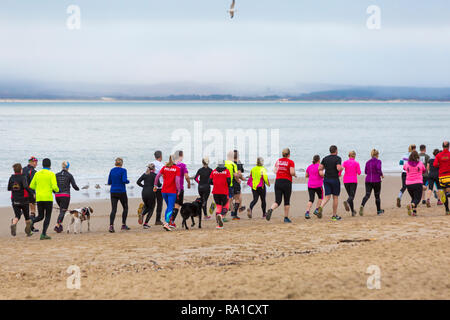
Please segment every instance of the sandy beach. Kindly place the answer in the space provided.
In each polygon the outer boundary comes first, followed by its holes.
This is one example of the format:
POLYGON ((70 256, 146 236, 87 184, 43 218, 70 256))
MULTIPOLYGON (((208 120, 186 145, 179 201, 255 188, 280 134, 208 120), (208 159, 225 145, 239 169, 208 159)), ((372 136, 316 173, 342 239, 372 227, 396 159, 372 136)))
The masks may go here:
MULTIPOLYGON (((282 209, 276 210, 270 223, 262 219, 259 203, 254 210, 254 218, 249 220, 243 212, 241 221, 226 222, 224 230, 216 230, 214 220, 205 221, 201 230, 196 227, 188 231, 179 229, 173 232, 165 232, 159 225, 145 231, 137 224, 136 210, 140 200, 130 199, 129 232, 107 233, 110 201, 91 202, 94 212, 91 232, 80 234, 55 234, 53 228, 57 214, 54 210, 49 234, 53 240, 40 242, 37 233, 28 239, 23 232, 24 220, 19 221, 18 234, 14 239, 8 232, 12 211, 11 207, 0 208, 0 281, 2 285, 0 299, 316 299, 448 299, 450 292, 450 216, 445 216, 443 206, 437 206, 434 197, 431 208, 420 206, 417 217, 407 217, 405 206, 410 198, 405 194, 401 210, 395 207, 395 198, 401 183, 399 177, 386 177, 382 187, 382 206, 387 213, 377 217, 373 196, 367 203, 365 216, 352 217, 344 211, 342 203, 346 195, 343 188, 338 213, 344 218, 338 222, 331 221, 331 203, 324 209, 324 219, 305 220, 303 216, 307 200, 307 192, 294 192, 291 213, 293 223, 289 225, 282 222, 282 209), (66 288, 67 268, 72 265, 80 266, 81 274, 81 288, 77 290, 66 288), (367 285, 367 267, 377 265, 381 271, 381 289, 368 290, 367 285), (360 242, 342 242, 342 240, 364 240, 371 240, 360 242)), ((360 204, 364 189, 361 177, 356 199, 356 208, 360 204)), ((120 229, 120 210, 116 219, 116 230, 120 229)), ((244 195, 244 204, 248 207, 250 196, 244 195)), ((274 195, 268 194, 268 203, 272 203, 274 195)))

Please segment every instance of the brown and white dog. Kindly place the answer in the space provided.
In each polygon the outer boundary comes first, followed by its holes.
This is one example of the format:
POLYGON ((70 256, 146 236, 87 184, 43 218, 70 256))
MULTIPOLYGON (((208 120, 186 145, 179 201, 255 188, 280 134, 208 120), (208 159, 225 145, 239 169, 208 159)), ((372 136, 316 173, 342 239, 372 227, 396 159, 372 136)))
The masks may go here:
POLYGON ((88 227, 88 233, 90 230, 90 218, 91 214, 95 211, 90 207, 85 207, 77 209, 71 210, 66 211, 65 215, 65 219, 67 224, 66 231, 67 229, 67 233, 70 233, 70 226, 74 225, 73 226, 73 233, 76 234, 78 229, 78 233, 82 233, 82 223, 83 221, 87 221, 88 227))

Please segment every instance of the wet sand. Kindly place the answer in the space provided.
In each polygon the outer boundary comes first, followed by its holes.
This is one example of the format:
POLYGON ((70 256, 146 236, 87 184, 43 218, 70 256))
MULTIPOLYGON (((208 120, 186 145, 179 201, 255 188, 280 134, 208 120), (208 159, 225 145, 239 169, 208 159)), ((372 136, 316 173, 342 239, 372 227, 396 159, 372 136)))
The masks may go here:
MULTIPOLYGON (((202 230, 195 227, 187 231, 179 229, 173 232, 163 231, 161 226, 153 226, 147 231, 137 224, 136 210, 140 200, 130 199, 129 232, 120 232, 120 209, 116 218, 116 234, 107 233, 110 206, 108 201, 91 202, 94 209, 91 233, 75 234, 57 234, 52 231, 57 214, 54 210, 49 234, 53 240, 40 242, 37 233, 28 239, 23 232, 24 220, 19 221, 18 234, 14 239, 9 233, 9 226, 12 215, 12 208, 0 208, 0 281, 2 285, 0 299, 284 299, 448 299, 450 295, 450 216, 445 216, 443 206, 437 206, 433 197, 431 208, 419 207, 419 217, 407 217, 405 206, 410 197, 405 194, 402 209, 395 208, 395 198, 400 187, 400 178, 387 176, 382 186, 382 205, 387 213, 377 217, 373 196, 368 202, 364 216, 351 217, 341 206, 346 194, 343 188, 338 211, 344 219, 338 222, 331 221, 331 203, 324 209, 324 219, 305 220, 303 216, 307 200, 307 192, 295 192, 292 198, 291 216, 293 224, 283 224, 281 208, 275 211, 271 222, 263 221, 259 204, 254 208, 254 218, 249 220, 243 212, 240 221, 226 222, 224 230, 216 230, 214 220, 204 221, 202 230), (67 268, 75 264, 81 269, 81 289, 71 290, 66 288, 67 268), (369 265, 377 265, 381 271, 381 289, 369 290, 366 283, 369 276, 366 272, 369 265), (340 242, 344 240, 366 240, 371 241, 353 242, 340 242)), ((365 191, 361 180, 356 199, 357 208, 365 191)), ((244 195, 244 204, 248 207, 250 196, 244 195)), ((268 205, 272 203, 274 195, 268 193, 268 205)))

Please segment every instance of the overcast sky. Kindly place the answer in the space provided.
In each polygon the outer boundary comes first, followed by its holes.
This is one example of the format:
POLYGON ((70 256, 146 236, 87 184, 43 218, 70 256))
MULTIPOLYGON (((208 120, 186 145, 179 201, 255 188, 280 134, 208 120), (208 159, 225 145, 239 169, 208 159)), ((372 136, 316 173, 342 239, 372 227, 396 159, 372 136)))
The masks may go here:
POLYGON ((450 86, 450 1, 446 0, 270 0, 236 0, 236 17, 232 21, 226 13, 232 0, 132 0, 67 0, 0 0, 0 81, 19 80, 69 83, 73 82, 107 84, 154 84, 171 82, 224 83, 248 85, 286 87, 306 83, 354 85, 450 86), (66 27, 67 7, 73 3, 81 8, 81 30, 71 30, 66 27), (367 7, 374 4, 381 8, 381 30, 370 30, 366 27, 367 7))

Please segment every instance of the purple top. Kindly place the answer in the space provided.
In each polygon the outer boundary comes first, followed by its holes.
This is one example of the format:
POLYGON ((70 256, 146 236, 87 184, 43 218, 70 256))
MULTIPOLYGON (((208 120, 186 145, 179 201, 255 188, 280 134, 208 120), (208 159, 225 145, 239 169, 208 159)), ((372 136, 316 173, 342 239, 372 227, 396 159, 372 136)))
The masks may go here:
POLYGON ((373 158, 367 161, 365 167, 365 171, 366 177, 365 181, 370 183, 381 182, 381 176, 383 176, 382 167, 382 161, 374 157, 373 158))
POLYGON ((188 172, 187 166, 184 163, 180 162, 176 164, 179 169, 180 169, 180 173, 179 180, 180 190, 184 190, 185 173, 186 175, 188 172))

